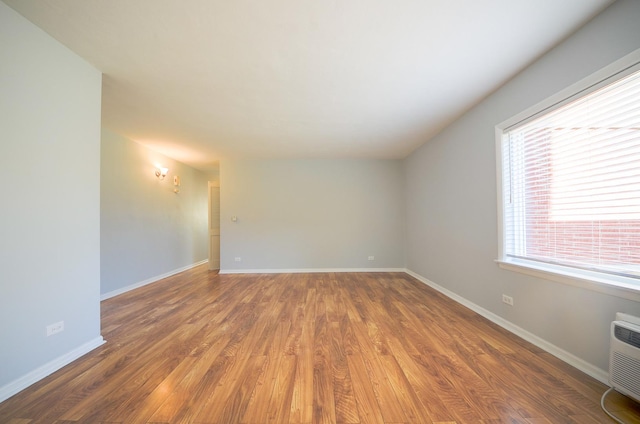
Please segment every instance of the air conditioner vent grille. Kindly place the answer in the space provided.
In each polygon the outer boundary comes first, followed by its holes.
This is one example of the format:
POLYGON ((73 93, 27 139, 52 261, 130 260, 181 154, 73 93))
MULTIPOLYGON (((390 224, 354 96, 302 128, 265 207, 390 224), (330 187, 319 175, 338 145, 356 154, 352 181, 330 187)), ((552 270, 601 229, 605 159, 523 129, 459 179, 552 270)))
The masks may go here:
POLYGON ((635 393, 640 393, 640 379, 637 378, 640 374, 640 362, 636 359, 631 358, 619 352, 615 351, 612 354, 611 370, 610 375, 611 382, 635 393))
POLYGON ((640 333, 634 331, 620 326, 615 326, 615 337, 619 340, 635 347, 640 348, 640 333))

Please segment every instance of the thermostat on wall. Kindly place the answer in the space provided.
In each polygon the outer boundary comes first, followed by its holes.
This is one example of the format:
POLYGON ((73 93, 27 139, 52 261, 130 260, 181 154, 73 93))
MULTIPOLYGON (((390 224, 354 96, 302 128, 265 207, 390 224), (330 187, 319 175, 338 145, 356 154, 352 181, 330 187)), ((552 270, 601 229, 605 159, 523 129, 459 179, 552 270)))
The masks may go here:
POLYGON ((176 175, 174 175, 174 185, 176 186, 180 186, 180 177, 176 175))

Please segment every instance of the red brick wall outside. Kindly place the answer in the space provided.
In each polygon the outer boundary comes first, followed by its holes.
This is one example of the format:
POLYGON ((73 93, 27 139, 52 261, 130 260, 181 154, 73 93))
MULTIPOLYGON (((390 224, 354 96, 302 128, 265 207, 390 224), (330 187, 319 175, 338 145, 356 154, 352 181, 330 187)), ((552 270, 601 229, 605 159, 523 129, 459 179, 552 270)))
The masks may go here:
POLYGON ((608 266, 619 264, 630 264, 640 273, 640 220, 578 220, 574 221, 553 219, 551 205, 552 200, 551 185, 552 173, 550 139, 547 148, 537 146, 536 155, 528 155, 525 151, 525 165, 528 175, 535 175, 536 183, 527 178, 525 190, 527 201, 526 205, 527 257, 554 262, 565 262, 571 264, 586 264, 608 266))

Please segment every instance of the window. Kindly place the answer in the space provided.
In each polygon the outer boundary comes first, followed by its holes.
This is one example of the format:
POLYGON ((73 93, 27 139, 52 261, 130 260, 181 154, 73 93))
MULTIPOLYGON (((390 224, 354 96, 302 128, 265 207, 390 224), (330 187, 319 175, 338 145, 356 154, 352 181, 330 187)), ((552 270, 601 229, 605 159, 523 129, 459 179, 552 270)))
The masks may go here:
POLYGON ((637 62, 606 78, 601 78, 589 87, 548 107, 542 107, 515 123, 498 126, 502 205, 502 262, 523 264, 559 272, 567 269, 600 276, 601 280, 622 281, 640 289, 640 67, 637 62))

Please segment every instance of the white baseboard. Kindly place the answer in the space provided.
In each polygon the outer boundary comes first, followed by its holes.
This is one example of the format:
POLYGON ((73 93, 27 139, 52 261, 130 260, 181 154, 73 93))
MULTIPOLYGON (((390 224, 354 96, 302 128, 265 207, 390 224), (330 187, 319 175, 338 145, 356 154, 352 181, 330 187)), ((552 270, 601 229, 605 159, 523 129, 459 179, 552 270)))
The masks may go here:
POLYGON ((218 274, 269 274, 292 273, 345 273, 350 272, 354 273, 371 272, 406 272, 406 269, 402 268, 305 268, 301 269, 221 269, 218 274))
POLYGON ((416 273, 410 270, 405 270, 405 272, 423 283, 440 292, 455 301, 467 307, 487 319, 558 358, 588 375, 603 383, 608 385, 609 373, 562 349, 531 333, 495 314, 481 307, 416 273))
POLYGON ((92 340, 51 361, 40 367, 15 380, 0 388, 0 403, 33 384, 42 379, 86 354, 105 343, 105 340, 100 336, 92 340))
POLYGON ((161 275, 155 276, 150 278, 143 281, 138 282, 131 285, 105 293, 101 295, 100 300, 102 301, 116 296, 152 283, 190 269, 208 262, 208 259, 206 259, 195 263, 170 271, 161 275))

